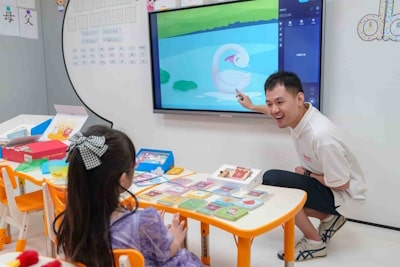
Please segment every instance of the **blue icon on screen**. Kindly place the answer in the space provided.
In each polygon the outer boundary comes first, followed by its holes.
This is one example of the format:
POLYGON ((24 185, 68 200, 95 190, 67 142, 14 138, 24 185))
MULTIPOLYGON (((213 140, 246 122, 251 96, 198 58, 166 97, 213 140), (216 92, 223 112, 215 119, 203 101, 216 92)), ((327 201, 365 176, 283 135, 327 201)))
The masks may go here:
POLYGON ((305 3, 309 1, 310 0, 299 0, 299 3, 305 3))

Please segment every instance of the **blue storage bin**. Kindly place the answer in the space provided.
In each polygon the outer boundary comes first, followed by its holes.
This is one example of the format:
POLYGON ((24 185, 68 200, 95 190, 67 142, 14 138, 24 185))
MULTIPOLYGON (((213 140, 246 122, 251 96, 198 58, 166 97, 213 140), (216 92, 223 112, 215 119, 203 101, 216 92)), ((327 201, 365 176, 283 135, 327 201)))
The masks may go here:
POLYGON ((136 161, 137 165, 135 169, 138 171, 148 171, 150 172, 157 169, 159 167, 165 172, 174 166, 174 158, 173 151, 142 148, 136 153, 136 161))

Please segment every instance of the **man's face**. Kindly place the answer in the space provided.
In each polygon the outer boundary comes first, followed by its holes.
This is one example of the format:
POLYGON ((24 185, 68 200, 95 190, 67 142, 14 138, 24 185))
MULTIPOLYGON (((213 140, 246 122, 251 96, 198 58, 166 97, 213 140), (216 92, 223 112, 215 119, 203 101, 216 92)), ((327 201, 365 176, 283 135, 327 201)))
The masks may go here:
POLYGON ((300 121, 305 112, 304 103, 304 93, 299 93, 295 96, 294 96, 287 92, 284 86, 280 84, 278 84, 271 90, 266 91, 266 99, 268 114, 274 119, 275 119, 279 128, 284 128, 289 127, 294 128, 300 121))

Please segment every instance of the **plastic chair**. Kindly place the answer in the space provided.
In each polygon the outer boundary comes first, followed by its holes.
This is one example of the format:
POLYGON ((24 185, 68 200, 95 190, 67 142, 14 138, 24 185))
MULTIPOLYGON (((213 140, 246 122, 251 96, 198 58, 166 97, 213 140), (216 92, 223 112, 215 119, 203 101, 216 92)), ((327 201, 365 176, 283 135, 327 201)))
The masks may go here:
MULTIPOLYGON (((65 207, 65 200, 66 188, 64 187, 54 185, 45 179, 42 185, 42 189, 44 205, 45 230, 45 233, 48 238, 47 241, 47 255, 54 257, 56 256, 55 246, 56 248, 56 235, 53 229, 53 224, 55 217, 59 214, 64 211, 65 207)), ((59 219, 58 223, 62 222, 59 219)))
POLYGON ((145 265, 145 261, 144 257, 140 251, 133 249, 114 249, 113 251, 114 259, 116 263, 117 266, 122 267, 144 267, 145 265))
MULTIPOLYGON (((138 251, 134 249, 115 249, 113 250, 114 260, 115 262, 117 267, 145 267, 145 260, 142 254, 138 251)), ((84 264, 80 263, 75 263, 77 267, 89 267, 84 264)))
POLYGON ((5 194, 0 194, 1 199, 0 200, 3 206, 2 209, 2 213, 0 223, 0 251, 3 247, 4 243, 10 241, 6 234, 8 224, 19 229, 19 235, 16 244, 16 251, 21 252, 25 249, 27 234, 29 227, 30 214, 34 212, 42 211, 44 206, 43 201, 43 195, 41 190, 15 196, 14 192, 17 187, 14 171, 10 166, 4 165, 0 165, 1 172, 0 173, 0 186, 5 190, 5 194))

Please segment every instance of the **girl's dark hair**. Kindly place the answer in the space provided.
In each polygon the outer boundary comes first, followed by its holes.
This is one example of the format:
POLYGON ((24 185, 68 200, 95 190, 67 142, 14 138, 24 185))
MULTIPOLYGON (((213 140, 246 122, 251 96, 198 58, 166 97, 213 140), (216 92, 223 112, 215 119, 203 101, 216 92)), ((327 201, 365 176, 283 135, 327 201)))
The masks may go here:
POLYGON ((75 148, 70 151, 67 158, 69 163, 68 174, 67 202, 65 211, 56 218, 54 225, 57 219, 62 219, 58 230, 56 230, 57 240, 57 252, 62 251, 69 260, 82 263, 89 267, 108 266, 115 266, 112 251, 110 233, 110 219, 113 212, 120 206, 119 201, 119 197, 121 190, 119 182, 120 177, 124 172, 131 176, 133 175, 136 151, 133 143, 127 135, 120 131, 101 125, 90 126, 83 134, 85 136, 105 136, 106 142, 108 148, 104 155, 100 158, 102 165, 90 170, 86 170, 80 153, 79 149, 75 148))
POLYGON ((299 92, 304 93, 303 91, 302 84, 300 79, 295 73, 286 71, 279 71, 270 75, 267 80, 266 80, 264 85, 265 93, 270 90, 273 90, 275 86, 279 84, 284 86, 285 87, 287 92, 288 92, 294 96, 296 96, 299 92))

